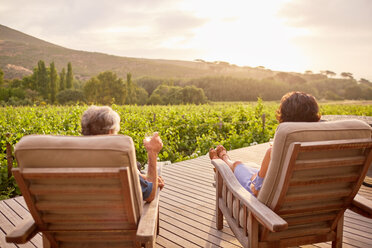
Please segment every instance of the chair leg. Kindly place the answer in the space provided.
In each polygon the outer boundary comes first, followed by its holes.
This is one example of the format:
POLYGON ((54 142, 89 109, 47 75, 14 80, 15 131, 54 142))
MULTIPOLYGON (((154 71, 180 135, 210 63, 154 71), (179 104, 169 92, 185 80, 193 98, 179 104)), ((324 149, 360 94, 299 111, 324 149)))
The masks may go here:
POLYGON ((145 248, 150 248, 155 247, 155 240, 154 238, 153 242, 149 242, 145 243, 145 248))
POLYGON ((219 209, 218 205, 218 201, 217 199, 216 214, 216 226, 218 230, 221 230, 223 227, 223 215, 221 210, 219 209))
POLYGON ((160 227, 160 219, 159 214, 159 210, 158 208, 157 222, 157 226, 156 235, 159 235, 160 227))
POLYGON ((222 195, 222 185, 223 181, 221 176, 217 170, 217 173, 215 174, 216 178, 216 227, 219 231, 220 230, 223 228, 223 214, 219 207, 219 200, 222 195))
POLYGON ((337 224, 336 231, 335 229, 336 234, 336 238, 333 242, 332 240, 332 248, 340 248, 342 247, 343 233, 344 215, 342 215, 339 220, 337 224))
POLYGON ((248 247, 253 248, 258 247, 258 222, 255 218, 251 213, 249 213, 248 222, 248 247))
POLYGON ((51 248, 51 245, 49 241, 45 236, 46 235, 42 234, 43 248, 51 248))

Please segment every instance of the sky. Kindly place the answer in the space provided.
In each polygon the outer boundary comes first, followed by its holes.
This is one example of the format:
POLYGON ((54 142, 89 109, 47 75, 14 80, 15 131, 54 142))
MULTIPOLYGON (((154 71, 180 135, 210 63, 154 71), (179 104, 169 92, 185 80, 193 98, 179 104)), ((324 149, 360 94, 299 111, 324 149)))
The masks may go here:
POLYGON ((0 0, 0 24, 64 47, 79 50, 98 52, 128 57, 187 60, 202 59, 208 61, 224 61, 241 66, 263 66, 268 69, 292 72, 304 72, 309 69, 315 73, 324 70, 330 70, 338 74, 351 71, 356 79, 364 78, 372 81, 372 0, 211 0, 58 0, 0 0))

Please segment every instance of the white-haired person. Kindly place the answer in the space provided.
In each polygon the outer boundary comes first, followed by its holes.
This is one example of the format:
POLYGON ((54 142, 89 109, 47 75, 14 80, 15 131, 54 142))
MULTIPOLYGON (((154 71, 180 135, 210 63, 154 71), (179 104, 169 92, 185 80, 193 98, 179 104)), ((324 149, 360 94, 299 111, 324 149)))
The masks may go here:
MULTIPOLYGON (((116 134, 120 131, 120 117, 117 112, 116 112, 107 106, 90 106, 83 114, 81 121, 82 131, 82 135, 93 135, 116 134)), ((148 166, 147 175, 139 174, 140 185, 141 185, 143 199, 148 202, 150 202, 154 199, 157 187, 163 188, 164 182, 162 178, 157 173, 157 158, 159 153, 163 146, 162 141, 158 133, 154 133, 152 137, 143 141, 148 157, 148 166)))

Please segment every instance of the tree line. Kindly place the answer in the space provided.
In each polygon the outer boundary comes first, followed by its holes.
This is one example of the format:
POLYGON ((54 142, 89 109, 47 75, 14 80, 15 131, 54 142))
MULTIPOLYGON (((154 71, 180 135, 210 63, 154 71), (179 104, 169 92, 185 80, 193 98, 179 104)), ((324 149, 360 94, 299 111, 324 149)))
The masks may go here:
POLYGON ((327 70, 317 74, 307 70, 304 74, 296 73, 277 72, 274 76, 261 79, 228 77, 224 76, 207 77, 192 79, 174 79, 164 78, 144 77, 133 79, 129 72, 125 79, 118 77, 114 72, 104 71, 84 82, 74 78, 71 62, 67 64, 67 72, 64 68, 58 73, 53 61, 47 68, 44 62, 40 60, 34 69, 33 74, 20 79, 4 80, 2 71, 0 69, 0 105, 64 104, 86 103, 91 104, 122 104, 153 105, 184 104, 202 104, 208 101, 256 101, 258 96, 264 100, 280 100, 285 93, 295 90, 310 93, 319 99, 334 100, 372 100, 372 83, 365 79, 355 80, 351 73, 345 72, 341 73, 342 78, 334 78, 335 73, 327 70))
POLYGON ((179 104, 204 104, 207 100, 203 90, 194 86, 187 86, 183 87, 170 85, 167 81, 157 86, 154 92, 149 92, 132 80, 132 76, 128 72, 126 80, 118 77, 114 72, 108 71, 103 72, 85 82, 74 79, 71 62, 67 66, 67 73, 64 67, 59 74, 57 71, 53 61, 50 65, 50 67, 46 67, 44 61, 40 60, 34 69, 32 74, 21 79, 3 80, 3 73, 0 69, 0 105, 22 105, 45 104, 76 104, 76 102, 94 104, 117 104, 121 105, 128 104, 146 105, 144 104, 156 105, 179 104))

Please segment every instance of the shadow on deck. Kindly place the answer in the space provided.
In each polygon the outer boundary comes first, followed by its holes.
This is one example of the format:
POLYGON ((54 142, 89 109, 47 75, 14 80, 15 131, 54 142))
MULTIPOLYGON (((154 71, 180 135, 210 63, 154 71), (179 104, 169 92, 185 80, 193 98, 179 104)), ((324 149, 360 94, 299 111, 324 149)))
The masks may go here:
MULTIPOLYGON (((162 175, 166 182, 166 186, 161 193, 160 202, 160 233, 157 239, 157 247, 241 247, 226 222, 222 231, 216 230, 215 217, 215 190, 212 184, 214 180, 213 166, 207 156, 203 156, 199 158, 163 166, 162 175)), ((42 247, 42 239, 40 233, 30 242, 26 244, 17 246, 12 244, 5 243, 5 234, 12 230, 19 223, 24 219, 30 216, 24 202, 23 197, 18 197, 0 202, 0 247, 42 247)), ((344 247, 372 247, 372 220, 358 215, 350 211, 346 211, 344 225, 344 247)), ((251 161, 259 164, 268 146, 268 143, 245 148, 229 151, 229 155, 234 159, 239 159, 245 161, 251 161)), ((362 187, 359 192, 368 199, 372 199, 372 188, 362 187)), ((321 243, 319 244, 304 246, 305 247, 330 247, 331 243, 321 243)))

